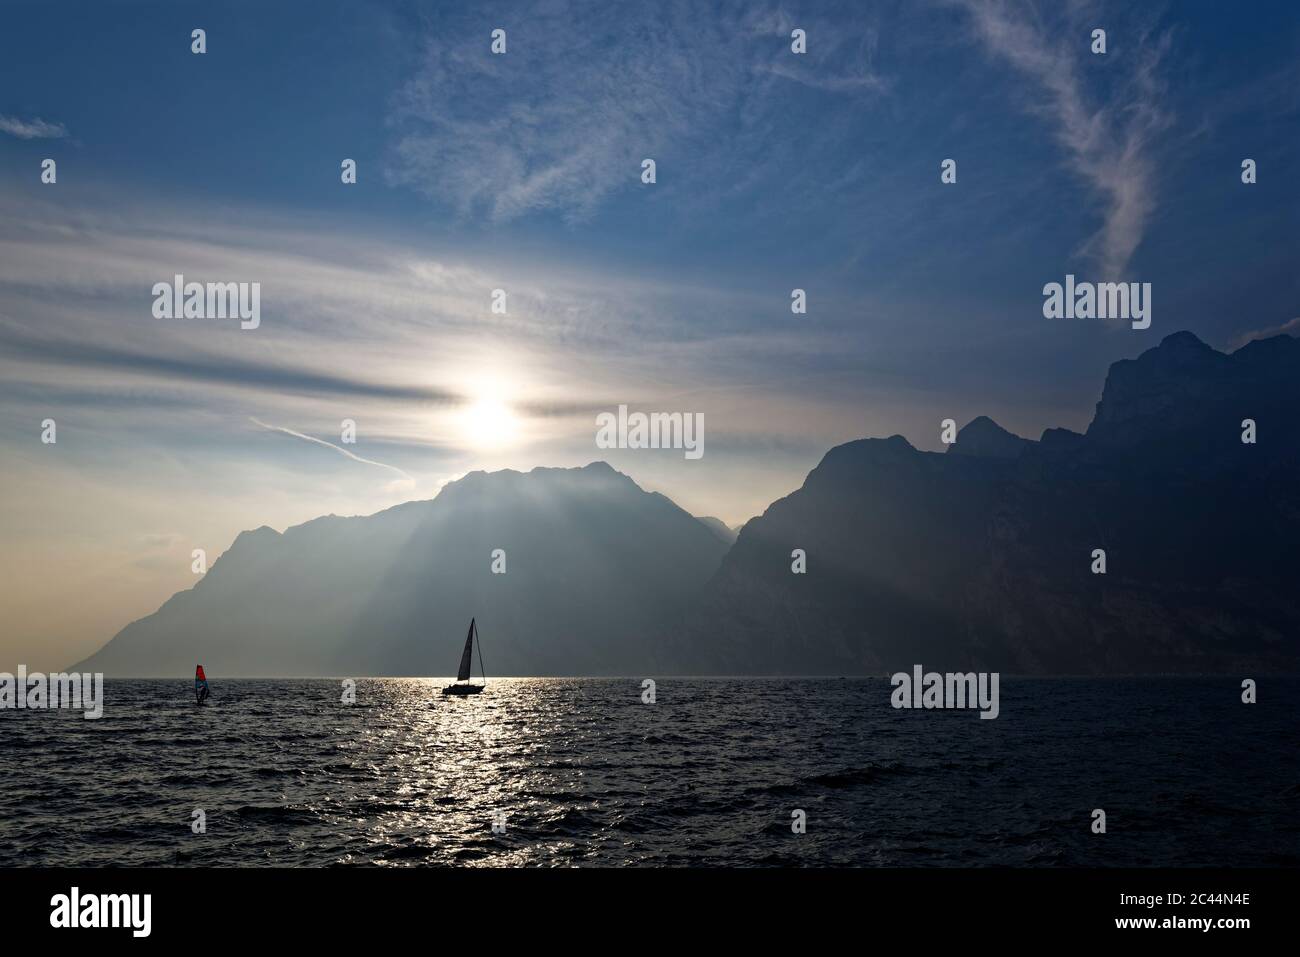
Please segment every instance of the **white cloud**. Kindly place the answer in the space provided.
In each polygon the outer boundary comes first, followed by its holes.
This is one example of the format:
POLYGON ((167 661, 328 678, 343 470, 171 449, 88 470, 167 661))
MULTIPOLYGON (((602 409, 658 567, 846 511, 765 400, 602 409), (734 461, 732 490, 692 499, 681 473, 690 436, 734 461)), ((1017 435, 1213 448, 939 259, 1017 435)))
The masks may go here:
POLYGON ((15 117, 0 115, 0 131, 22 139, 55 138, 64 138, 67 134, 66 128, 62 124, 56 123, 50 123, 38 118, 31 120, 23 120, 15 117))
POLYGON ((1234 351, 1253 341, 1270 338, 1281 335, 1300 336, 1300 317, 1296 317, 1277 325, 1261 329, 1249 331, 1239 335, 1230 342, 1228 351, 1234 351))
MULTIPOLYGON (((1082 58, 1090 57, 1089 30, 1082 27, 1053 31, 1044 26, 1033 7, 1013 6, 1004 0, 958 0, 971 14, 977 38, 993 53, 1008 62, 1037 86, 1033 109, 1054 123, 1059 144, 1066 150, 1070 165, 1102 199, 1105 209, 1102 228, 1085 244, 1084 251, 1097 259, 1103 276, 1116 279, 1123 274, 1141 241, 1156 204, 1155 166, 1150 153, 1155 137, 1172 122, 1160 105, 1160 87, 1156 73, 1166 43, 1163 38, 1147 43, 1145 37, 1130 35, 1122 51, 1116 47, 1117 38, 1112 36, 1106 64, 1118 77, 1104 103, 1093 105, 1086 88, 1082 58)), ((1096 24, 1099 18, 1091 16, 1080 22, 1096 24)))
POLYGON ((879 40, 879 31, 871 24, 857 20, 847 30, 844 23, 822 18, 805 11, 796 19, 783 11, 755 20, 751 28, 755 38, 774 37, 771 47, 772 53, 757 69, 783 79, 828 92, 843 93, 860 92, 879 93, 889 89, 889 84, 873 65, 879 40), (791 32, 796 27, 804 30, 807 43, 806 53, 795 56, 790 54, 791 32))
POLYGON ((508 53, 491 55, 483 17, 476 14, 468 24, 440 22, 437 36, 427 44, 419 69, 399 93, 390 121, 398 133, 387 175, 393 184, 410 186, 466 215, 483 212, 495 220, 509 220, 540 211, 558 211, 570 220, 587 220, 612 193, 640 189, 641 160, 655 158, 662 184, 709 176, 709 191, 734 174, 736 138, 754 124, 777 126, 790 121, 767 94, 790 79, 832 93, 877 92, 883 84, 868 66, 874 32, 862 26, 850 41, 829 25, 819 33, 807 59, 789 53, 789 31, 785 17, 753 6, 724 10, 691 3, 633 5, 598 2, 530 5, 507 17, 508 53))
POLYGON ((762 431, 786 415, 785 396, 770 387, 771 369, 852 352, 856 326, 811 337, 794 326, 757 319, 773 309, 770 292, 707 282, 620 274, 554 261, 500 254, 492 260, 453 258, 425 245, 356 233, 333 235, 308 219, 274 220, 240 208, 185 210, 140 199, 112 212, 9 197, 0 201, 0 391, 15 401, 58 401, 86 427, 111 430, 124 409, 155 432, 187 441, 195 415, 207 417, 206 427, 228 434, 230 418, 292 423, 304 433, 329 434, 343 416, 365 421, 368 447, 402 447, 403 463, 424 489, 435 474, 469 461, 458 416, 490 380, 505 383, 496 397, 525 420, 525 440, 538 456, 551 443, 589 440, 590 411, 623 401, 673 407, 690 397, 737 395, 734 431, 762 431), (156 320, 151 314, 151 287, 180 271, 192 280, 261 281, 263 325, 249 333, 217 323, 156 320), (490 290, 504 284, 509 290, 509 315, 490 314, 490 290))

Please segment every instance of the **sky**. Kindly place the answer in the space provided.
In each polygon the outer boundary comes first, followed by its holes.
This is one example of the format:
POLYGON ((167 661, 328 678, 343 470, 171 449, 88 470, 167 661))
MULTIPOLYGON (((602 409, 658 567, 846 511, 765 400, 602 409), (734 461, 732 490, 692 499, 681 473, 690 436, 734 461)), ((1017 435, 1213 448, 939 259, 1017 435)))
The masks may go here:
POLYGON ((1087 428, 1108 367, 1186 328, 1221 350, 1300 325, 1299 222, 1300 21, 1287 3, 1040 4, 969 0, 892 3, 169 3, 7 3, 0 13, 0 669, 64 667, 194 582, 193 549, 214 560, 244 528, 291 526, 323 514, 360 515, 422 497, 471 470, 581 465, 602 459, 691 512, 739 525, 797 487, 830 447, 853 439, 903 434, 918 448, 940 450, 940 421, 986 415, 1032 439, 1049 427, 1087 428), (1043 318, 1042 287, 1065 278, 1152 283, 1152 325, 1043 318), (260 282, 260 324, 156 318, 152 288, 179 273, 196 282, 260 282), (628 408, 704 415, 705 454, 596 447, 596 414, 628 408), (791 290, 806 290, 807 314, 791 313, 791 290), (1241 183, 1242 159, 1256 160, 1257 183, 1241 183), (956 159, 956 183, 940 182, 943 160, 956 159), (342 160, 356 160, 357 182, 341 182, 342 160), (506 290, 506 314, 491 311, 493 289, 506 290), (506 53, 492 53, 492 30, 505 30, 506 53), (342 420, 356 422, 356 443, 342 443, 342 420), (205 30, 206 53, 192 53, 193 29, 205 30), (1106 53, 1091 52, 1096 28, 1106 30, 1106 53), (806 53, 792 52, 793 30, 805 30, 806 53), (42 182, 43 160, 56 161, 56 182, 42 182), (56 442, 41 442, 45 419, 56 421, 56 442), (645 158, 656 161, 655 183, 641 181, 645 158))

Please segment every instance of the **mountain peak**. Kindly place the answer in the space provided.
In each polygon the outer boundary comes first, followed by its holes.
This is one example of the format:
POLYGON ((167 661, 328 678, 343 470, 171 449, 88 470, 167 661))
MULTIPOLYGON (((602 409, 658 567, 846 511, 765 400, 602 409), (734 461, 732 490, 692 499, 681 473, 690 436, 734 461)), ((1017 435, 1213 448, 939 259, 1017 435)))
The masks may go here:
POLYGON ((241 531, 230 546, 231 550, 242 545, 251 545, 280 538, 281 534, 269 526, 263 525, 254 529, 241 531))
POLYGON ((443 491, 449 491, 455 488, 477 488, 503 484, 512 485, 519 482, 546 481, 610 482, 617 481, 636 484, 629 476, 616 470, 606 462, 598 460, 584 466, 574 467, 537 466, 525 472, 508 468, 489 471, 480 469, 468 472, 459 479, 446 483, 443 491))
POLYGON ((904 436, 896 434, 886 438, 865 438, 851 441, 832 448, 824 456, 821 464, 843 460, 866 460, 887 461, 909 456, 917 451, 904 436))
POLYGON ((959 431, 955 442, 947 448, 947 453, 985 458, 1013 459, 1019 456, 1024 449, 1034 444, 1031 440, 1016 435, 1003 428, 988 416, 981 415, 974 419, 959 431))
POLYGON ((1144 442, 1156 434, 1170 435, 1203 432, 1208 408, 1219 404, 1230 390, 1235 365, 1232 358, 1216 350, 1187 330, 1172 334, 1134 359, 1119 360, 1110 366, 1094 418, 1087 431, 1088 438, 1110 444, 1130 445, 1144 442))
POLYGON ((1190 349, 1214 351, 1211 347, 1189 330, 1179 330, 1164 337, 1155 349, 1190 349))
POLYGON ((1224 361, 1228 357, 1217 351, 1190 331, 1183 330, 1168 335, 1157 345, 1143 352, 1134 361, 1143 367, 1145 374, 1150 375, 1152 369, 1161 369, 1181 373, 1185 370, 1202 368, 1209 364, 1224 361))

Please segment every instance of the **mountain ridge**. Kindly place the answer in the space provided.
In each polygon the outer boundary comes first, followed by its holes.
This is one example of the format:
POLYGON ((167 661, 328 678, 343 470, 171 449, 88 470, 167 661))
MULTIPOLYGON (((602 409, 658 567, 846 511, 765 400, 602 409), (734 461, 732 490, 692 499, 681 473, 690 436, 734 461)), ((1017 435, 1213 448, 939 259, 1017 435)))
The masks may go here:
POLYGON ((733 532, 715 518, 697 518, 602 461, 573 469, 474 471, 444 486, 434 498, 408 501, 368 516, 322 516, 278 532, 266 525, 241 532, 198 583, 127 627, 77 668, 113 671, 132 659, 169 674, 187 674, 198 659, 224 674, 428 674, 454 664, 435 655, 475 614, 498 652, 495 674, 726 673, 881 673, 923 662, 951 668, 1081 674, 1300 669, 1294 635, 1300 612, 1285 595, 1298 567, 1291 543, 1300 532, 1293 490, 1300 475, 1300 428, 1289 419, 1300 398, 1300 342, 1283 334, 1221 354, 1190 333, 1174 333, 1136 358, 1112 363, 1086 432, 1047 427, 1037 441, 1012 434, 985 415, 971 419, 944 453, 920 451, 901 435, 853 440, 829 449, 800 485, 733 532), (1240 442, 1243 419, 1255 419, 1263 439, 1251 446, 1240 442), (505 549, 508 572, 500 579, 488 567, 496 546, 505 549), (1106 574, 1089 571, 1097 547, 1106 551, 1106 574), (807 572, 790 572, 795 548, 805 549, 807 572))
POLYGON ((724 673, 743 659, 752 673, 889 673, 922 662, 944 670, 982 668, 1018 673, 1092 674, 1300 669, 1294 633, 1300 626, 1300 609, 1284 597, 1298 565, 1291 543, 1300 533, 1300 511, 1293 506, 1300 432, 1287 412, 1300 402, 1300 350, 1292 338, 1224 355, 1188 333, 1177 333, 1136 358, 1112 364, 1087 434, 1049 428, 1038 443, 1018 438, 983 416, 971 421, 946 453, 919 451, 901 437, 855 440, 830 449, 801 485, 747 525, 689 615, 679 646, 691 673, 724 673), (1242 423, 1251 413, 1270 440, 1267 445, 1241 443, 1242 423), (1107 573, 1092 574, 1093 551, 1107 552, 1107 573), (795 548, 807 556, 803 575, 791 571, 795 548), (974 454, 958 451, 974 424, 974 454), (1242 503, 1240 520, 1223 503, 1242 503))
POLYGON ((189 674, 199 660, 215 675, 433 674, 453 668, 463 627, 473 615, 496 657, 495 674, 569 673, 567 662, 581 659, 594 672, 622 672, 654 654, 651 643, 689 592, 701 586, 727 547, 714 530, 660 494, 648 492, 604 462, 578 468, 472 473, 443 487, 435 497, 400 504, 368 516, 322 516, 278 532, 267 526, 241 532, 192 588, 174 594, 155 612, 130 624, 76 669, 144 677, 189 674), (583 581, 594 597, 575 601, 564 586, 583 581))

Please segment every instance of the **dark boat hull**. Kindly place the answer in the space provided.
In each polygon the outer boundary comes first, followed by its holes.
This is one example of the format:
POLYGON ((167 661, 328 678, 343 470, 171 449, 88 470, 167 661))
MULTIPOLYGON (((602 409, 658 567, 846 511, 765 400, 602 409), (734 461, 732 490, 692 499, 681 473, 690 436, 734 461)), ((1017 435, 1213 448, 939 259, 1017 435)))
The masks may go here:
POLYGON ((461 696, 473 695, 481 693, 485 687, 484 685, 472 685, 468 684, 464 685, 453 684, 442 688, 442 695, 461 696))

